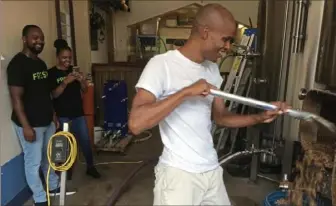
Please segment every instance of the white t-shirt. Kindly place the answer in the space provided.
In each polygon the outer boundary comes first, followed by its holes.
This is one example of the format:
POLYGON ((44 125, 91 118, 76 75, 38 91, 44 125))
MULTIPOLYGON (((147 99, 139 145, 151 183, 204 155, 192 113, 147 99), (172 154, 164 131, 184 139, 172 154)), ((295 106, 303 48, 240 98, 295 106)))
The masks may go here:
MULTIPOLYGON (((190 172, 196 173, 200 173, 216 169, 219 165, 216 151, 214 148, 211 132, 211 115, 213 96, 209 95, 206 98, 202 97, 190 97, 184 101, 163 120, 159 124, 160 132, 164 148, 161 156, 159 162, 174 167, 190 172)), ((146 65, 135 88, 142 88, 154 94, 157 100, 161 100, 192 84, 200 79, 204 79, 218 88, 221 86, 223 80, 220 74, 217 64, 209 61, 206 61, 201 64, 196 63, 187 58, 177 50, 173 50, 162 54, 154 56, 146 65)))

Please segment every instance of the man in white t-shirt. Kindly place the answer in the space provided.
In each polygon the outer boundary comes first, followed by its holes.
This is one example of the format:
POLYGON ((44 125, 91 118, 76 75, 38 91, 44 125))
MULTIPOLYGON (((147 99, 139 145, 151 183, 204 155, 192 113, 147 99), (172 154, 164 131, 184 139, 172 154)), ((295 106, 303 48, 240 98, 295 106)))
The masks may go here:
POLYGON ((230 12, 219 4, 208 4, 200 9, 196 16, 190 37, 186 44, 178 50, 173 50, 156 56, 150 59, 136 85, 137 93, 133 101, 129 122, 129 128, 134 134, 138 134, 159 124, 160 132, 164 148, 158 164, 155 169, 154 205, 231 205, 223 180, 223 171, 219 164, 211 133, 211 117, 215 120, 217 125, 228 127, 244 127, 271 121, 284 110, 285 104, 281 103, 274 103, 282 109, 254 115, 243 115, 231 114, 226 110, 223 99, 208 95, 210 88, 220 88, 223 80, 216 62, 221 53, 229 49, 236 32, 236 22, 230 12))

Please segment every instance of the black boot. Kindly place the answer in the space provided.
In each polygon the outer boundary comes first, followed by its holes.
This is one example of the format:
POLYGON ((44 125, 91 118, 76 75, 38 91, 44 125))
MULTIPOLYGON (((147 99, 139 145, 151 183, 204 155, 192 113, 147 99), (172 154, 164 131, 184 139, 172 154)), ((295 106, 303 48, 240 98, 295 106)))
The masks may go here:
POLYGON ((35 206, 48 206, 48 202, 40 202, 38 203, 34 203, 35 206))
POLYGON ((92 167, 88 167, 86 173, 88 175, 92 177, 97 179, 101 177, 101 176, 94 166, 90 166, 92 167))
POLYGON ((67 172, 67 180, 70 181, 72 180, 73 169, 73 165, 67 172))

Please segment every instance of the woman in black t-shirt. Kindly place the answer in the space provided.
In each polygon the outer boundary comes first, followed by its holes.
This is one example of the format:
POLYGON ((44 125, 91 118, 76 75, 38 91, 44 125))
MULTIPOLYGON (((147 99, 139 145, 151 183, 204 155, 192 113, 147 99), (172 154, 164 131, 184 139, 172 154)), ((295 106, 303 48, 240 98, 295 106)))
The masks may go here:
POLYGON ((54 107, 61 126, 63 126, 64 122, 71 122, 71 126, 70 130, 75 136, 82 150, 86 160, 87 166, 86 174, 98 179, 100 176, 93 163, 93 157, 87 124, 84 115, 82 100, 82 92, 87 92, 87 84, 81 73, 77 72, 71 64, 72 60, 72 51, 65 40, 59 39, 54 42, 54 46, 56 47, 57 65, 48 70, 48 77, 51 85, 54 107))

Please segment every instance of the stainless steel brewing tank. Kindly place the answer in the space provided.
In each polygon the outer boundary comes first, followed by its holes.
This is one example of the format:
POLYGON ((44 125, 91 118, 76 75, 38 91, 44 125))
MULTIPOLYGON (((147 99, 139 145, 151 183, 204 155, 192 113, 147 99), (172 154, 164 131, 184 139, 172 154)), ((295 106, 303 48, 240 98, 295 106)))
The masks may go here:
POLYGON ((316 82, 331 88, 336 89, 336 10, 333 8, 336 8, 336 0, 329 0, 325 2, 323 12, 323 22, 321 32, 321 36, 319 49, 319 53, 318 64, 315 77, 316 82))
MULTIPOLYGON (((320 44, 320 38, 325 5, 325 1, 289 0, 280 1, 276 0, 260 0, 258 24, 260 28, 259 49, 262 54, 262 59, 260 64, 256 73, 257 78, 262 78, 267 79, 268 86, 263 85, 256 89, 260 94, 258 98, 265 101, 271 101, 278 100, 285 101, 295 108, 302 109, 302 100, 299 99, 300 92, 303 88, 309 91, 315 88, 321 88, 315 80, 320 44)), ((299 122, 291 118, 284 117, 278 118, 274 125, 273 129, 274 135, 286 138, 292 140, 298 140, 299 128, 299 122)))
MULTIPOLYGON (((256 80, 252 91, 254 91, 254 97, 263 101, 285 100, 285 91, 287 75, 286 73, 288 69, 288 52, 290 43, 289 40, 291 25, 289 21, 291 18, 290 9, 291 11, 291 0, 286 1, 268 0, 259 0, 258 25, 259 32, 258 37, 258 45, 257 50, 262 54, 257 65, 257 69, 253 73, 256 80), (263 81, 257 81, 259 80, 265 80, 263 81), (263 82, 265 83, 258 83, 263 82)), ((273 124, 264 125, 263 131, 269 134, 273 134, 278 138, 281 136, 282 118, 273 124), (272 127, 276 124, 276 128, 272 127)))
MULTIPOLYGON (((258 51, 263 55, 255 73, 255 78, 266 79, 268 84, 267 86, 259 84, 255 86, 255 90, 259 93, 256 98, 266 101, 279 100, 285 101, 295 108, 306 110, 320 114, 329 120, 333 121, 336 115, 332 106, 335 102, 333 97, 333 93, 326 94, 328 89, 333 91, 336 84, 336 73, 335 62, 336 60, 335 13, 334 9, 336 0, 323 0, 317 1, 309 0, 260 0, 259 7, 258 27, 260 30, 258 51), (306 94, 306 98, 302 97, 306 94)), ((282 160, 283 170, 283 174, 291 174, 292 169, 293 147, 293 142, 303 138, 309 138, 316 141, 331 138, 329 134, 313 125, 284 116, 276 120, 274 124, 269 127, 274 136, 285 140, 284 156, 282 160)))

